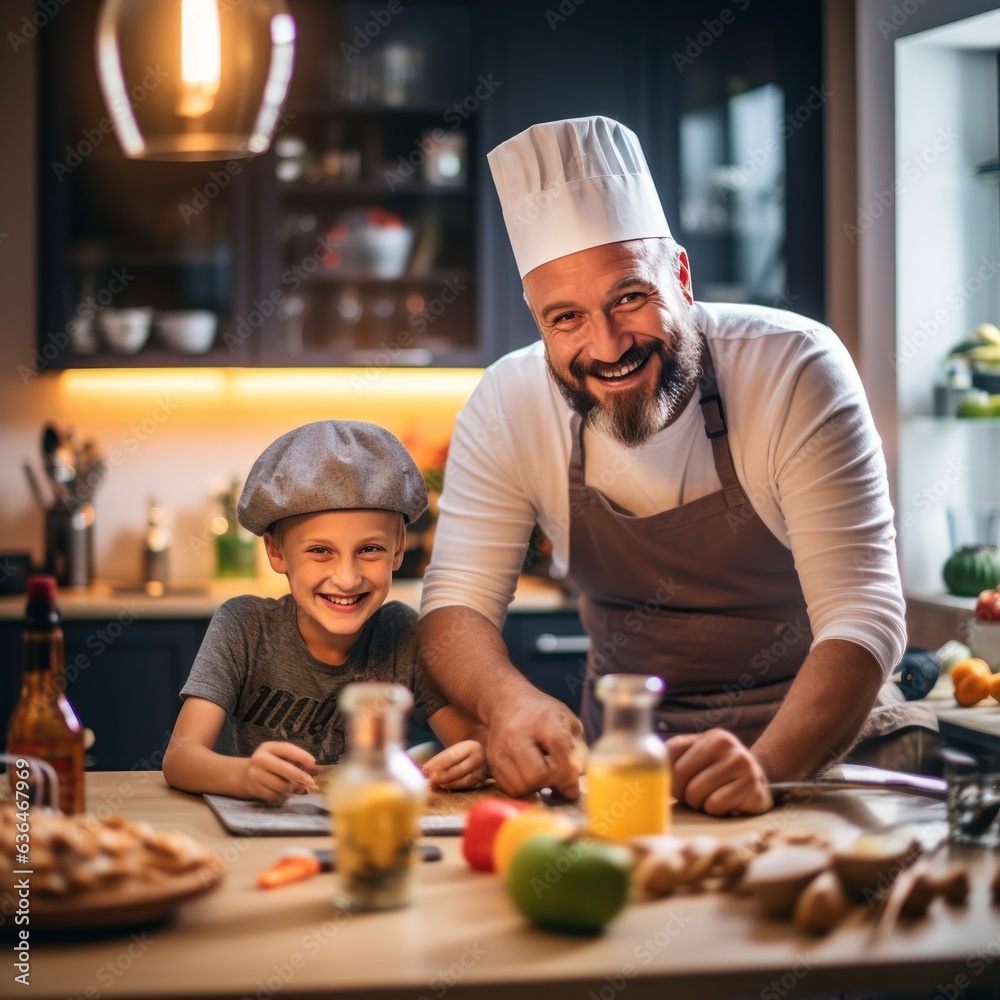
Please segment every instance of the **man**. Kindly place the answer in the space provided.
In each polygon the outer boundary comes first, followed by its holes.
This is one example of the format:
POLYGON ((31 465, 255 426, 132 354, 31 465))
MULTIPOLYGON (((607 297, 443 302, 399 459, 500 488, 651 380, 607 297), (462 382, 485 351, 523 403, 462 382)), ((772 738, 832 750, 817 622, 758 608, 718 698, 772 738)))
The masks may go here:
POLYGON ((518 794, 547 784, 573 797, 582 766, 581 723, 563 706, 534 689, 511 664, 499 633, 535 519, 553 542, 554 558, 581 592, 580 615, 591 640, 583 692, 583 729, 589 742, 600 730, 592 689, 598 676, 616 671, 660 675, 667 685, 656 728, 668 741, 677 799, 713 814, 765 812, 772 804, 769 781, 799 779, 838 759, 858 740, 935 723, 929 710, 907 704, 887 679, 903 651, 905 631, 884 460, 859 379, 843 346, 825 326, 784 311, 694 303, 687 255, 673 241, 636 136, 618 122, 599 117, 534 125, 488 155, 525 293, 543 340, 493 364, 457 420, 448 461, 433 558, 425 579, 420 628, 421 655, 447 698, 489 726, 488 764, 503 789, 518 794))

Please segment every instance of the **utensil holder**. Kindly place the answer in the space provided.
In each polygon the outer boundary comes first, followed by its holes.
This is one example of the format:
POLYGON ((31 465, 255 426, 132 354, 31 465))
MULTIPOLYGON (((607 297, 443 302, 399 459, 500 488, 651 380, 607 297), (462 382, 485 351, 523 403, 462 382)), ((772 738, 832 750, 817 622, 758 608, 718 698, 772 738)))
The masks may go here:
POLYGON ((55 577, 59 586, 86 587, 91 583, 94 575, 93 538, 94 509, 89 503, 74 511, 48 509, 45 515, 45 534, 46 572, 55 577))

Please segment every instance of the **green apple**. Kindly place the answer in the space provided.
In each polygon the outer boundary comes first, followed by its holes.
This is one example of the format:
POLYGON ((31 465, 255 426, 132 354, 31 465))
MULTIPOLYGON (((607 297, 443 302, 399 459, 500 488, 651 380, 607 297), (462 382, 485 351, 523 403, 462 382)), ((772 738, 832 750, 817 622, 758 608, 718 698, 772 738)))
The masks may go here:
POLYGON ((579 838, 567 838, 551 834, 539 834, 525 841, 514 854, 507 875, 508 890, 517 908, 538 925, 549 929, 578 933, 596 933, 624 907, 628 899, 631 881, 632 853, 623 846, 579 838))

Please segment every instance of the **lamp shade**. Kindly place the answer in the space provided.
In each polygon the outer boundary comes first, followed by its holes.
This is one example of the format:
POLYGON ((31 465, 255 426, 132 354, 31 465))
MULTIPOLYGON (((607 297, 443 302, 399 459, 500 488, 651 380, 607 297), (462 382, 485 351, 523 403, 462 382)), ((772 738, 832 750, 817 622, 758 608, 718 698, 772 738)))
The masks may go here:
POLYGON ((96 57, 101 90, 123 152, 132 159, 196 161, 250 157, 268 149, 291 80, 297 27, 282 0, 104 0, 97 22, 96 57))

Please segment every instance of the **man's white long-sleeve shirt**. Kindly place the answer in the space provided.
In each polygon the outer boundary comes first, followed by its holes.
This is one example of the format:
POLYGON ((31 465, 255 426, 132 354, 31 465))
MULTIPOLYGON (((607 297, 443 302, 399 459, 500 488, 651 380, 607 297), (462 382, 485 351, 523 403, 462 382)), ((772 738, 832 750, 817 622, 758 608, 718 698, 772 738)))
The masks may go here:
MULTIPOLYGON (((776 537, 791 550, 807 604, 814 643, 831 638, 851 640, 871 651, 888 677, 901 657, 905 643, 904 612, 884 458, 860 379, 845 348, 831 330, 796 314, 763 308, 695 303, 693 317, 707 339, 714 360, 736 473, 754 510, 776 537)), ((503 357, 491 366, 458 417, 449 452, 433 556, 424 581, 421 614, 452 605, 471 606, 501 629, 515 586, 535 519, 552 542, 555 569, 572 574, 569 556, 570 511, 568 489, 572 412, 548 374, 541 341, 503 357)), ((624 512, 644 517, 694 500, 720 489, 696 391, 679 418, 638 449, 629 449, 588 429, 585 433, 585 479, 624 512)), ((619 553, 624 561, 644 559, 642 550, 619 553)), ((733 513, 732 529, 739 530, 739 512, 733 513)))

